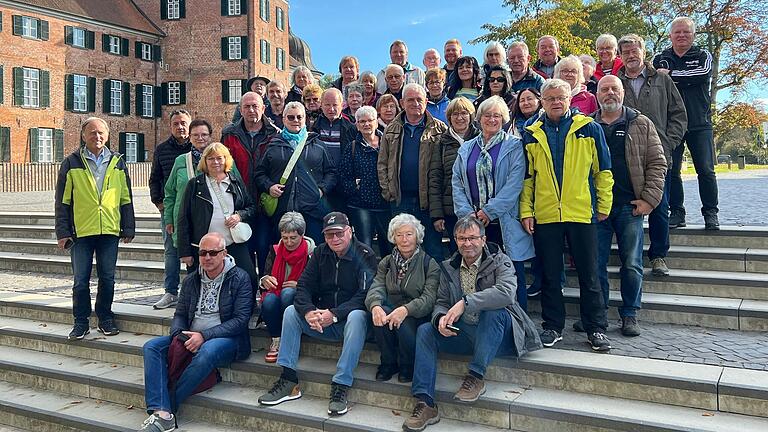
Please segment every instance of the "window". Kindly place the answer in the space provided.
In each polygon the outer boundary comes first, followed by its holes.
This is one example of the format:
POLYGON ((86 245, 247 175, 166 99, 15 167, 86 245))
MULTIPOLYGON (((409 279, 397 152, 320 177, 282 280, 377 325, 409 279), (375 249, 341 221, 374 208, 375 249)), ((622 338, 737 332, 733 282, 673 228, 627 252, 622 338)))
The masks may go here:
POLYGON ((87 49, 94 49, 94 32, 81 28, 69 26, 65 26, 65 44, 78 48, 87 49))
POLYGON ((138 137, 136 133, 125 133, 125 147, 126 163, 134 163, 138 161, 137 154, 138 156, 138 137))
POLYGON ((228 49, 229 53, 228 58, 231 59, 242 59, 241 44, 241 37, 228 37, 228 49))
POLYGON ((176 105, 181 104, 181 82, 168 82, 168 105, 176 105))
POLYGON ((276 9, 276 26, 280 31, 284 31, 285 27, 284 18, 284 12, 282 8, 278 7, 276 9))
POLYGON ((285 70, 285 66, 284 61, 285 61, 284 54, 284 50, 281 48, 277 48, 276 51, 276 65, 277 69, 282 71, 285 70))
POLYGON ((167 19, 181 19, 181 0, 167 0, 167 19))
POLYGON ((35 38, 39 38, 39 32, 38 25, 39 21, 35 18, 23 16, 22 19, 22 36, 26 37, 35 38))
POLYGON ((74 90, 73 95, 73 110, 83 112, 87 111, 87 77, 83 75, 73 75, 73 86, 74 90))
POLYGON ((13 27, 13 35, 20 36, 26 38, 44 40, 48 40, 49 32, 49 26, 48 21, 42 20, 32 17, 16 15, 12 15, 13 27))
POLYGON ((22 106, 27 107, 40 107, 40 70, 31 68, 23 68, 23 102, 22 106))
POLYGON ((86 42, 86 31, 81 28, 73 28, 72 33, 72 45, 81 48, 85 48, 86 42))
POLYGON ((228 87, 229 91, 228 98, 228 102, 233 103, 239 103, 242 93, 242 80, 236 79, 238 80, 228 80, 228 87))
POLYGON ((265 21, 269 23, 270 17, 270 1, 268 0, 260 0, 259 7, 260 5, 260 18, 265 21))
POLYGON ((241 15, 241 5, 240 0, 227 0, 228 6, 228 15, 230 16, 241 15))
POLYGON ((267 64, 271 64, 271 44, 267 40, 261 39, 260 44, 260 59, 262 63, 267 64))
POLYGON ((38 138, 37 140, 38 156, 37 162, 45 162, 49 163, 54 161, 53 134, 53 129, 43 128, 38 128, 38 138))
POLYGON ((0 162, 10 162, 10 147, 11 143, 10 138, 10 127, 0 127, 0 162))
POLYGON ((143 89, 142 94, 142 105, 141 116, 146 117, 153 117, 154 111, 153 97, 154 95, 153 93, 154 87, 150 85, 142 85, 143 89))
POLYGON ((111 114, 122 115, 122 82, 117 80, 110 80, 110 108, 109 113, 111 114))
POLYGON ((120 38, 116 36, 109 36, 109 52, 113 54, 121 54, 120 49, 120 38))
POLYGON ((143 60, 152 61, 152 45, 144 43, 143 43, 141 47, 141 59, 143 60))

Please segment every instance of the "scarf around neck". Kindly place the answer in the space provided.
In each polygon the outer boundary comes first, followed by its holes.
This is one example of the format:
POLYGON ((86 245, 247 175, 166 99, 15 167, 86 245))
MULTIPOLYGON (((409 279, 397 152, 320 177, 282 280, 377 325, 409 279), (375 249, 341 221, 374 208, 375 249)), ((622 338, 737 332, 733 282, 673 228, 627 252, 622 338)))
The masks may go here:
POLYGON ((305 125, 299 132, 295 133, 290 132, 287 128, 283 128, 281 133, 281 137, 294 149, 298 146, 299 142, 306 139, 308 135, 307 129, 305 125))
POLYGON ((503 129, 498 132, 485 144, 482 134, 479 137, 479 143, 480 153, 476 165, 476 173, 479 195, 479 207, 482 209, 494 195, 495 188, 493 174, 493 160, 489 150, 501 142, 506 138, 506 134, 503 129))
POLYGON ((287 249, 281 240, 278 245, 274 246, 275 254, 275 258, 271 273, 277 280, 277 287, 273 292, 279 296, 283 285, 286 280, 293 281, 297 281, 303 272, 307 262, 309 248, 307 240, 302 238, 301 243, 295 250, 291 251, 287 249), (290 265, 290 273, 286 276, 286 268, 290 265))
POLYGON ((457 140, 458 144, 461 146, 465 141, 464 136, 461 135, 455 131, 453 127, 449 127, 449 132, 452 137, 457 140))
POLYGON ((398 247, 394 247, 392 253, 392 259, 394 260, 395 266, 397 270, 396 279, 398 283, 401 282, 408 270, 410 264, 414 257, 418 255, 420 248, 417 247, 413 253, 410 258, 406 259, 399 251, 398 247))

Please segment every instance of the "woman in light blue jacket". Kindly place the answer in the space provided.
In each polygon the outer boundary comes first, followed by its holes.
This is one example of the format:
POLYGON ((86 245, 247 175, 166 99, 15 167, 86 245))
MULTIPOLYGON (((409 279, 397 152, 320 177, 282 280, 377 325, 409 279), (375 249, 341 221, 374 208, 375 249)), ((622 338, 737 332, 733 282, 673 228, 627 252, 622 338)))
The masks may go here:
POLYGON ((517 292, 518 303, 526 310, 527 304, 524 265, 525 261, 535 256, 533 240, 523 229, 519 220, 519 196, 522 189, 525 172, 525 162, 522 141, 503 130, 503 125, 509 122, 510 114, 506 103, 501 97, 492 96, 479 105, 476 116, 481 128, 481 134, 465 143, 460 147, 453 169, 452 182, 454 210, 458 219, 473 212, 486 226, 487 241, 499 244, 514 263, 518 281, 517 292))

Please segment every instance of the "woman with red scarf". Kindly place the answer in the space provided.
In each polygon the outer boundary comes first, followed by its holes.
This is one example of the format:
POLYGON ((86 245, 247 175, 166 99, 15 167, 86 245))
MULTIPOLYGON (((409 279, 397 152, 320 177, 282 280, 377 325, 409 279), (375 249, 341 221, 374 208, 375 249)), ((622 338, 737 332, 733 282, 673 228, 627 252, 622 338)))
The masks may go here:
POLYGON ((279 220, 278 226, 281 236, 280 241, 270 249, 266 262, 264 276, 259 280, 262 292, 262 319, 266 324, 271 340, 271 344, 265 356, 265 361, 270 364, 276 362, 279 350, 283 313, 288 306, 292 305, 298 280, 304 269, 315 246, 314 241, 310 238, 304 236, 306 224, 302 215, 297 212, 286 212, 279 220))

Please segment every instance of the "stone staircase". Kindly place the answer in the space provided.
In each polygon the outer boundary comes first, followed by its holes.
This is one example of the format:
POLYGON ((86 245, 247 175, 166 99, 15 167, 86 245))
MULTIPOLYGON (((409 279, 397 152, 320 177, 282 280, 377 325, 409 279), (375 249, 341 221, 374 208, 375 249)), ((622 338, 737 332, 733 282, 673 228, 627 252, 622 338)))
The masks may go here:
MULTIPOLYGON (((454 403, 452 396, 466 370, 466 357, 441 355, 436 397, 443 420, 427 430, 442 431, 664 431, 768 431, 768 372, 700 364, 555 349, 539 350, 519 360, 498 358, 487 371, 487 393, 473 405, 454 403)), ((70 298, 0 290, 0 424, 32 431, 135 431, 145 418, 141 348, 150 337, 168 333, 173 311, 156 311, 147 306, 119 303, 113 305, 122 334, 108 338, 94 332, 78 343, 65 340, 71 326, 70 298)), ((376 382, 374 376, 379 359, 375 344, 366 344, 350 397, 353 406, 347 415, 335 418, 325 415, 331 380, 340 346, 305 338, 299 367, 303 398, 265 409, 255 402, 280 373, 278 366, 262 362, 268 339, 263 329, 251 332, 254 355, 221 371, 223 382, 211 390, 190 398, 179 413, 181 431, 397 431, 413 406, 409 385, 376 382)), ((668 263, 676 269, 668 278, 646 277, 643 320, 749 331, 768 328, 768 250, 768 230, 757 228, 729 228, 710 236, 695 228, 673 231, 673 246, 668 263)), ((0 269, 34 272, 70 273, 68 257, 54 249, 52 215, 0 214, 0 269)), ((162 253, 157 216, 138 217, 141 235, 133 244, 120 245, 119 278, 159 281, 162 273, 162 253)), ((578 302, 578 290, 565 289, 569 303, 578 302)), ((612 283, 618 276, 618 269, 612 268, 612 283)), ((570 304, 568 313, 575 313, 576 304, 570 304)), ((534 310, 539 306, 534 299, 529 306, 534 310)), ((575 285, 569 273, 569 287, 575 285)))

